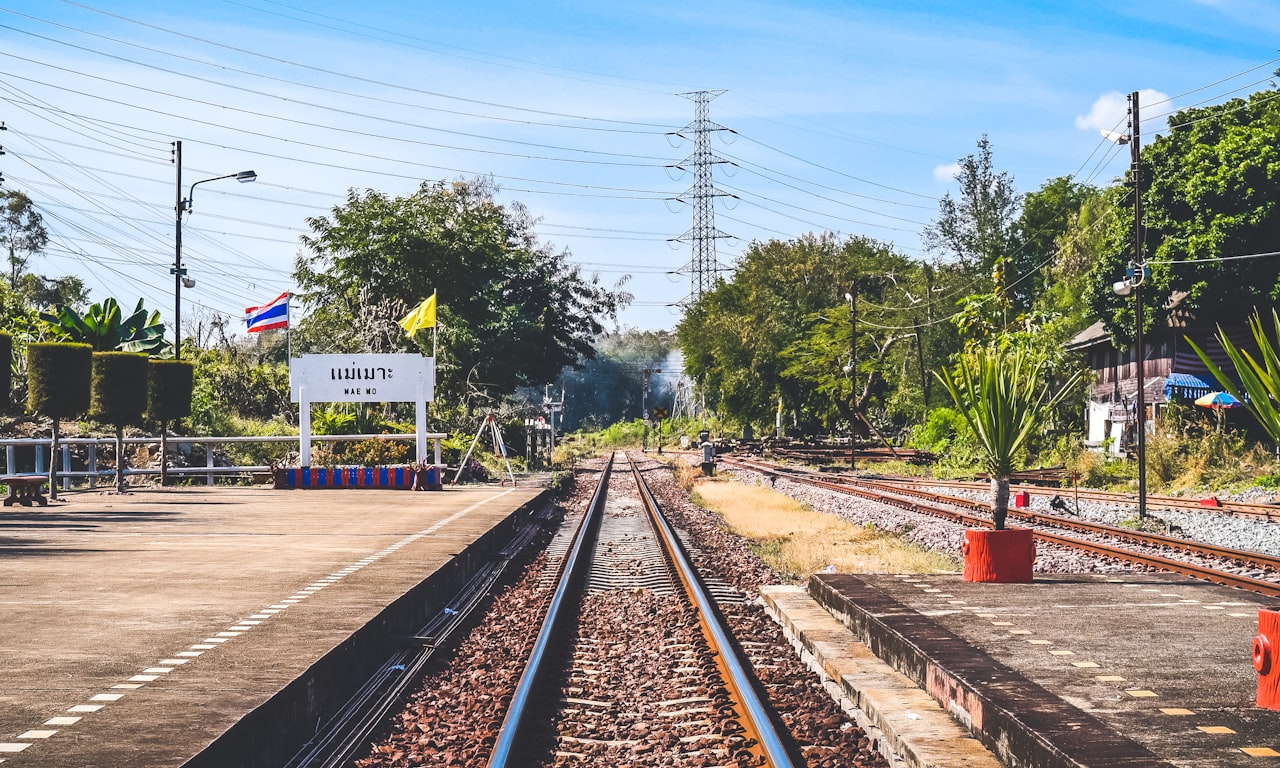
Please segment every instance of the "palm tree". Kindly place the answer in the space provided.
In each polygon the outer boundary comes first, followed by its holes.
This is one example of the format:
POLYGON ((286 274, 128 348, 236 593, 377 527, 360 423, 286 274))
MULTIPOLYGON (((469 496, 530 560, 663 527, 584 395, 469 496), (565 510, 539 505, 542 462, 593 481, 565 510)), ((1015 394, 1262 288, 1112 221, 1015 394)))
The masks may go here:
POLYGON ((983 456, 983 464, 991 477, 992 495, 992 517, 995 529, 1004 530, 1008 507, 1010 482, 1016 459, 1031 437, 1039 431, 1047 416, 1075 386, 1081 374, 1074 374, 1052 397, 1041 381, 1046 366, 1043 358, 1025 349, 1013 350, 978 348, 964 353, 953 371, 944 368, 934 373, 976 436, 983 456))
POLYGON ((1260 315, 1256 311, 1250 318, 1250 326, 1253 338, 1257 346, 1259 359, 1232 343, 1220 326, 1215 338, 1230 359, 1238 378, 1234 380, 1218 366, 1187 336, 1187 341, 1224 390, 1241 401, 1242 405, 1254 416, 1273 441, 1280 443, 1280 353, 1280 315, 1273 308, 1272 315, 1276 330, 1276 343, 1267 335, 1260 315))

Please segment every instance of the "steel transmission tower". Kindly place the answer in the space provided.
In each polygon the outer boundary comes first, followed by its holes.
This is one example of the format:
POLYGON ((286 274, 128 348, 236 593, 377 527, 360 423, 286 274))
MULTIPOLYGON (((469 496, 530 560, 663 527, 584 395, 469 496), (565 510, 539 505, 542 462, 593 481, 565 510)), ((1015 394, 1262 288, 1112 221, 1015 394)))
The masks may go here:
POLYGON ((710 139, 712 132, 728 130, 709 119, 709 102, 726 91, 722 90, 704 91, 678 94, 695 102, 695 119, 675 134, 694 143, 694 152, 676 167, 693 174, 693 185, 676 199, 693 207, 693 226, 679 237, 678 241, 691 243, 691 301, 697 300, 703 293, 713 287, 718 269, 716 254, 716 240, 731 237, 716 228, 714 218, 714 197, 726 195, 713 185, 712 169, 715 164, 726 162, 712 153, 710 139))

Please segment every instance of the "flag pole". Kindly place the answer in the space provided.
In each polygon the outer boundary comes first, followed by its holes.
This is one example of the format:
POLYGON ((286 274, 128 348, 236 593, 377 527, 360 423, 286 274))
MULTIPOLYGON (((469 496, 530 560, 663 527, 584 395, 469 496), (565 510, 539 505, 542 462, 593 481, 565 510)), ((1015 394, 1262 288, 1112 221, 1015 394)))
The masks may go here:
POLYGON ((286 324, 285 328, 286 340, 286 366, 290 365, 291 357, 291 329, 292 325, 291 314, 291 304, 292 296, 291 292, 286 292, 286 324))

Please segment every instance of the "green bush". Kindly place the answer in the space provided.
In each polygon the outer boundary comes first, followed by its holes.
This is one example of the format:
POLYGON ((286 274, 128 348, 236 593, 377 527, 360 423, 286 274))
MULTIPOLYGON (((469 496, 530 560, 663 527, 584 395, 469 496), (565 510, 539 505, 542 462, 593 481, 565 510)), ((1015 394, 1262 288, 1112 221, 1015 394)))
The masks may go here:
POLYGON ((192 401, 194 382, 194 364, 189 361, 150 359, 148 369, 148 394, 147 417, 157 421, 171 421, 189 416, 192 411, 192 401))
POLYGON ((89 409, 91 400, 92 348, 89 344, 60 343, 30 343, 27 348, 28 380, 28 411, 56 419, 78 417, 89 409))
MULTIPOLYGON (((231 464, 242 466, 268 466, 283 460, 290 451, 296 451, 299 444, 295 441, 289 442, 277 442, 261 443, 247 442, 223 443, 220 448, 226 455, 231 464)), ((298 436, 297 429, 280 418, 267 421, 248 420, 229 415, 224 422, 226 430, 217 434, 230 436, 298 436)))
POLYGON ((407 463, 411 447, 402 441, 397 441, 381 439, 369 439, 349 444, 343 454, 343 463, 348 465, 367 466, 372 467, 407 463))
POLYGON ((145 354, 126 352, 93 352, 91 361, 92 371, 90 414, 94 419, 116 425, 139 424, 146 409, 148 389, 148 359, 145 354))

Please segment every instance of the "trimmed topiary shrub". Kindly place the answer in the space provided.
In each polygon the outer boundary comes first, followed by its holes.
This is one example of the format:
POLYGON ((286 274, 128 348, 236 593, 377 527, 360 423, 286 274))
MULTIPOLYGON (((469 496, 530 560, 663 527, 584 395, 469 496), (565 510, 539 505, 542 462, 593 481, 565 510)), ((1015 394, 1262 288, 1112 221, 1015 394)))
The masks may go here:
POLYGON ((186 417, 191 415, 195 365, 191 361, 150 359, 148 369, 148 401, 146 411, 148 418, 163 422, 186 417))
POLYGON ((11 409, 12 377, 13 341, 11 334, 4 332, 0 332, 0 411, 7 411, 11 409))
POLYGON ((58 343, 31 343, 27 349, 28 377, 28 408, 31 412, 56 419, 77 417, 89 410, 92 364, 92 347, 86 344, 58 343))
POLYGON ((87 344, 61 343, 30 343, 27 348, 28 384, 28 411, 50 417, 52 421, 51 448, 49 466, 50 499, 57 499, 57 482, 59 419, 76 417, 88 410, 90 405, 90 387, 92 367, 92 347, 87 344))
POLYGON ((148 394, 147 417, 160 422, 161 430, 161 485, 168 485, 168 422, 192 415, 195 363, 182 360, 163 360, 154 358, 149 361, 148 372, 148 394))
POLYGON ((124 352, 94 352, 92 356, 92 378, 90 415, 97 420, 121 426, 128 424, 139 424, 147 407, 148 377, 148 358, 143 354, 124 352))
POLYGON ((122 492, 126 489, 124 477, 126 458, 123 441, 123 429, 125 424, 140 424, 147 406, 148 380, 148 359, 145 354, 126 352, 94 352, 92 356, 92 392, 90 412, 93 418, 114 424, 116 428, 116 468, 117 490, 122 492))

